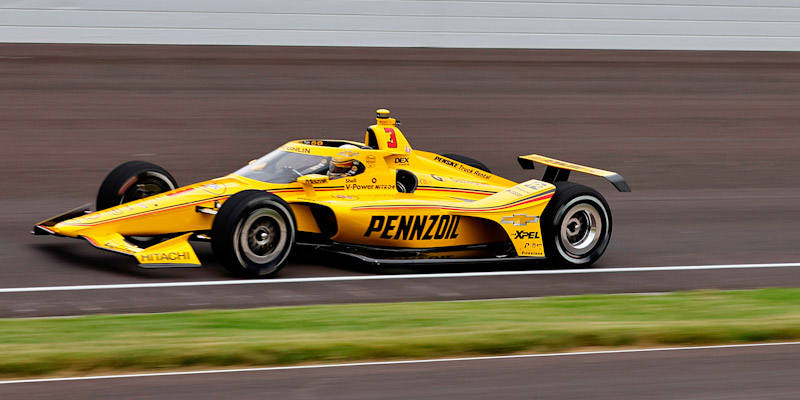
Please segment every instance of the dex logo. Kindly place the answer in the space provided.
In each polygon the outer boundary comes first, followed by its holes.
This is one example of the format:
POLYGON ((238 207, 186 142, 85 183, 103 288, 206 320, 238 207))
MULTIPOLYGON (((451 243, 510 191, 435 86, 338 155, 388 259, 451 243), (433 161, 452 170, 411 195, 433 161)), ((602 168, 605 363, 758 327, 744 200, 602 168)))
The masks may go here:
POLYGON ((540 216, 529 216, 526 214, 515 214, 512 216, 504 216, 501 221, 502 224, 513 224, 513 226, 525 226, 529 223, 538 223, 540 216))
POLYGON ((537 231, 535 232, 517 231, 516 230, 514 240, 523 239, 539 239, 539 232, 537 231))

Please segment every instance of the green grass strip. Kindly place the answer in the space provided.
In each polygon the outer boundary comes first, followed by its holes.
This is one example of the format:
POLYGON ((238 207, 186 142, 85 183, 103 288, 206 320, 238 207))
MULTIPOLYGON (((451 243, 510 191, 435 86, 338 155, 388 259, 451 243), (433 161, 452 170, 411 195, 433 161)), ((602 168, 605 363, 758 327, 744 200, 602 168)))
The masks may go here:
POLYGON ((142 315, 111 315, 45 319, 0 319, 0 377, 21 377, 54 374, 64 375, 208 367, 257 366, 503 354, 523 352, 551 352, 590 347, 693 345, 793 340, 800 339, 800 289, 762 289, 764 290, 680 292, 664 295, 591 295, 520 300, 309 306, 227 311, 203 311, 142 315))

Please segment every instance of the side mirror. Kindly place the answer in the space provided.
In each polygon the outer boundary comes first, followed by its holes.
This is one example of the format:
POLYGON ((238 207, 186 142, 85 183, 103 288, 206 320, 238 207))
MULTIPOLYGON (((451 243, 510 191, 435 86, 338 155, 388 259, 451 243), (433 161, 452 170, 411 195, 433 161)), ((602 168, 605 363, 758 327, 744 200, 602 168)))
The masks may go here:
POLYGON ((320 185, 329 183, 329 178, 327 175, 315 174, 311 174, 309 175, 305 175, 297 178, 297 181, 304 185, 320 185))

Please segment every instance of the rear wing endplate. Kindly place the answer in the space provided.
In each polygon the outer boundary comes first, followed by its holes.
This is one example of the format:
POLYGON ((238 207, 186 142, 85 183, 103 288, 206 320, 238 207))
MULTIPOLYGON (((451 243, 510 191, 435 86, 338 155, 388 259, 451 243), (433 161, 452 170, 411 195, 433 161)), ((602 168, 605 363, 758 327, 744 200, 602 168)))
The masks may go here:
POLYGON ((547 166, 542 181, 550 183, 558 181, 567 181, 571 171, 575 171, 605 178, 611 182, 620 192, 630 192, 631 190, 622 176, 614 172, 593 168, 558 160, 540 155, 533 154, 518 157, 518 161, 523 169, 534 169, 534 162, 538 162, 547 166))

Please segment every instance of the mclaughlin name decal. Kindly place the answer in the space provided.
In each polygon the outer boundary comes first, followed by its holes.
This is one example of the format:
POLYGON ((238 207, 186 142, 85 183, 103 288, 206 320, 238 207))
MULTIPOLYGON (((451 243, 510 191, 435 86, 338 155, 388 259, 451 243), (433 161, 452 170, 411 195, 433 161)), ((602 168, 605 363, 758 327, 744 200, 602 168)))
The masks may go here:
POLYGON ((281 147, 282 150, 300 153, 304 153, 309 154, 311 153, 311 149, 295 146, 290 145, 286 145, 281 147))
POLYGON ((364 236, 369 237, 374 234, 383 239, 420 240, 429 240, 454 239, 458 237, 457 231, 461 216, 440 215, 420 216, 416 215, 404 216, 394 216, 372 216, 371 220, 364 236))

